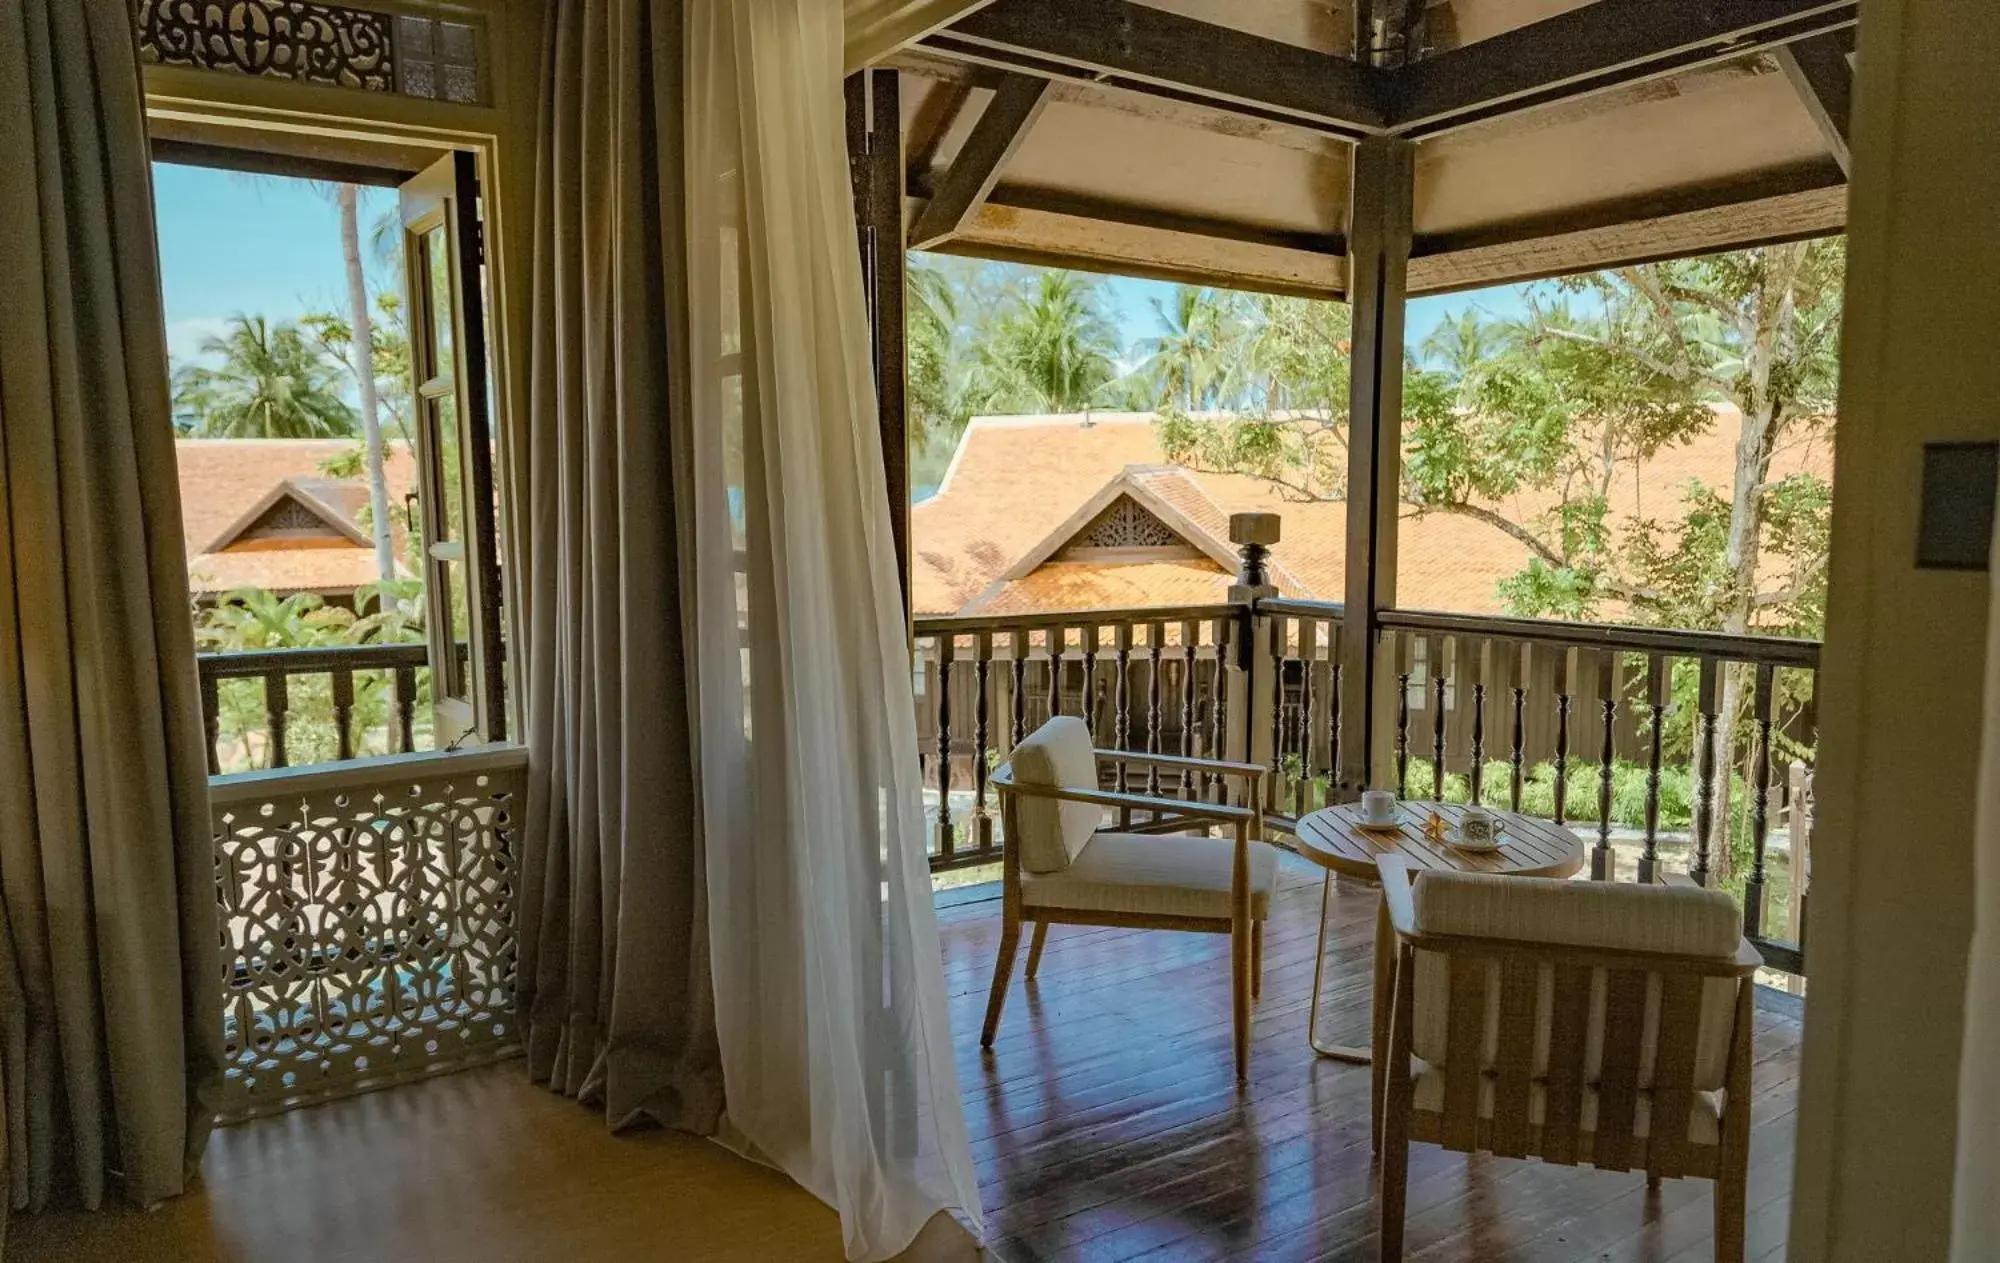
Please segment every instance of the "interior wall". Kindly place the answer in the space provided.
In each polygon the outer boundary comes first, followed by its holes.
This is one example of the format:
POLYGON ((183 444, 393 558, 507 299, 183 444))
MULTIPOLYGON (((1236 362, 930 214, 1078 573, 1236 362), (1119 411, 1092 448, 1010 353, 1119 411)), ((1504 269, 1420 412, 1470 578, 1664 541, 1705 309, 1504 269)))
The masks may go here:
POLYGON ((1951 1213, 1957 1075, 1972 908, 1974 798, 1987 627, 1988 575, 1915 568, 1922 445, 1929 441, 2000 438, 2000 216, 2000 76, 2000 8, 1987 0, 1862 0, 1859 42, 1843 377, 1837 434, 1830 601, 1822 682, 1821 753, 1810 926, 1811 957, 1790 1256, 1793 1260, 1926 1260, 1946 1257, 1951 1213))

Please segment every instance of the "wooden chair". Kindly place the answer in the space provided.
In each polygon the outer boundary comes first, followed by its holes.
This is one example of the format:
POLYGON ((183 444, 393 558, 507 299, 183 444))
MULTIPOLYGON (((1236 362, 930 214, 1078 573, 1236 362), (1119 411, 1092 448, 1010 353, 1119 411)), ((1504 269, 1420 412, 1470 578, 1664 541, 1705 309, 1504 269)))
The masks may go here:
POLYGON ((991 1048, 1001 1015, 1023 921, 1035 924, 1026 973, 1034 979, 1051 923, 1225 933, 1231 935, 1235 1067, 1239 1082, 1247 1077, 1251 1005, 1261 987, 1262 931, 1276 877, 1277 851, 1261 839, 1261 766, 1093 748, 1087 727, 1077 717, 1057 716, 1016 746, 1009 763, 995 774, 1003 825, 1003 930, 980 1043, 991 1048), (1142 795, 1100 788, 1105 764, 1153 766, 1203 779, 1213 774, 1242 786, 1240 805, 1142 795), (1105 809, 1116 809, 1124 829, 1101 830, 1105 809), (1230 837, 1204 836, 1212 825, 1228 828, 1230 837), (1202 837, 1164 831, 1204 829, 1202 837))
POLYGON ((1382 1112, 1381 1259, 1402 1258, 1409 1142, 1616 1171, 1644 1170, 1650 1184, 1663 1177, 1697 1176, 1714 1181, 1715 1259, 1741 1261, 1744 1249, 1753 977, 1762 958, 1741 934, 1741 917, 1727 893, 1686 885, 1651 886, 1428 872, 1412 884, 1400 857, 1378 861, 1395 950, 1382 1112))

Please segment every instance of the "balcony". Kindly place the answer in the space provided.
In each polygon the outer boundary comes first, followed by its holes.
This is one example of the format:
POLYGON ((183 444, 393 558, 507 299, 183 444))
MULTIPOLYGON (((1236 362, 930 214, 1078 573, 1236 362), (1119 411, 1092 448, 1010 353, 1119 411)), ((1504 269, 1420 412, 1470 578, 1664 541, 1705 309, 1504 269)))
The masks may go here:
MULTIPOLYGON (((1775 981, 1797 991, 1804 976, 1818 644, 1791 640, 1397 610, 1384 612, 1375 734, 1342 711, 1344 616, 1335 604, 1269 599, 1247 603, 1050 615, 919 619, 914 661, 933 866, 944 884, 985 880, 1003 842, 988 774, 1021 737, 1055 713, 1087 716, 1102 745, 1167 753, 1239 757, 1246 751, 1272 768, 1265 806, 1279 842, 1300 815, 1350 794, 1356 742, 1371 742, 1384 780, 1415 800, 1444 795, 1548 816, 1576 830, 1589 846, 1593 879, 1639 881, 1669 870, 1732 890, 1775 981), (1745 719, 1728 812, 1690 764, 1714 759, 1729 671, 1739 675, 1745 719)), ((251 750, 265 766, 213 778, 218 897, 230 948, 223 1023, 231 1066, 225 1115, 240 1119, 511 1055, 515 818, 526 775, 518 746, 463 753, 417 752, 421 644, 204 656, 200 668, 214 758, 223 690, 256 688, 265 722, 230 748, 251 750), (314 767, 288 766, 307 742, 287 699, 327 687, 333 719, 310 732, 310 747, 332 756, 314 767), (382 689, 373 725, 357 722, 357 690, 382 689)), ((1136 769, 1117 771, 1143 792, 1212 798, 1221 788, 1196 775, 1136 769)))

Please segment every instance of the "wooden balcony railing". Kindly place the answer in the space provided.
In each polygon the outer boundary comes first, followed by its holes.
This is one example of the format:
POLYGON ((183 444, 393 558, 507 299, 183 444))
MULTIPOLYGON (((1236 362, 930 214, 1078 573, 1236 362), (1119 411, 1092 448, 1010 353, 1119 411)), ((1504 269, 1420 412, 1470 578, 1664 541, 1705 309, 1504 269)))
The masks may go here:
POLYGON ((404 753, 416 749, 419 687, 428 671, 428 646, 419 642, 199 654, 198 662, 210 775, 253 768, 285 768, 297 762, 293 732, 293 686, 329 681, 331 748, 314 752, 313 762, 343 762, 368 752, 370 733, 357 720, 357 677, 386 680, 391 691, 380 732, 379 753, 404 753), (224 689, 254 689, 263 714, 261 727, 239 734, 244 748, 225 753, 222 725, 224 689))
MULTIPOLYGON (((1020 616, 920 618, 916 623, 918 724, 927 780, 936 796, 931 861, 936 870, 992 862, 999 856, 994 833, 996 810, 987 786, 988 772, 1026 734, 1057 713, 1083 717, 1099 745, 1161 753, 1219 757, 1229 736, 1224 665, 1242 607, 1213 605, 1020 616)), ((1160 770, 1143 773, 1150 792, 1159 792, 1160 770)), ((1183 785, 1185 793, 1208 788, 1183 785)))
MULTIPOLYGON (((1369 742, 1378 781, 1413 799, 1448 797, 1549 816, 1585 834, 1595 879, 1648 879, 1675 863, 1705 885, 1723 880, 1743 898, 1746 931, 1774 967, 1802 974, 1818 643, 1800 640, 1402 610, 1382 612, 1376 713, 1393 718, 1373 734, 1356 731, 1341 709, 1345 621, 1339 604, 1265 597, 1254 604, 917 620, 918 722, 934 824, 931 857, 937 870, 990 862, 998 858, 987 774, 1026 733, 1057 712, 1084 716, 1100 746, 1263 760, 1270 766, 1265 807, 1276 827, 1354 792, 1339 784, 1347 744, 1369 742), (1722 749, 1744 752, 1728 777, 1707 774, 1722 749), (1269 683, 1231 690, 1230 677, 1259 675, 1269 683), (1788 750, 1795 764, 1781 780, 1779 763, 1788 750), (1786 845, 1771 845, 1782 816, 1786 845)), ((1169 785, 1168 793, 1199 792, 1205 787, 1169 785)))
POLYGON ((1746 933, 1774 967, 1802 973, 1811 753, 1815 747, 1818 641, 1396 609, 1380 614, 1385 648, 1379 659, 1397 696, 1394 732, 1386 735, 1399 792, 1427 798, 1442 792, 1522 811, 1532 767, 1547 767, 1550 816, 1593 837, 1592 877, 1622 877, 1614 840, 1621 818, 1621 781, 1638 792, 1638 844, 1630 877, 1651 881, 1663 863, 1663 785, 1676 776, 1690 801, 1684 870, 1698 882, 1740 884, 1746 933), (1774 924, 1771 839, 1778 758, 1785 747, 1801 755, 1783 786, 1788 819, 1783 924, 1774 924), (1504 761, 1503 784, 1494 785, 1488 770, 1504 761), (1732 765, 1729 776, 1712 773, 1719 757, 1732 765), (1412 786, 1412 760, 1429 775, 1412 786), (1495 742, 1504 742, 1505 760, 1490 759, 1495 742))

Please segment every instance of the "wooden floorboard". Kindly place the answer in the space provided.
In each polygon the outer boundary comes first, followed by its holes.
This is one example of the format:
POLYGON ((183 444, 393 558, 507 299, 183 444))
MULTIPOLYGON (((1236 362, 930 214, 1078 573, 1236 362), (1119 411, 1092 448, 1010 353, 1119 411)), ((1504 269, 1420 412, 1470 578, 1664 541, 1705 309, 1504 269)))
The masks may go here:
MULTIPOLYGON (((1320 893, 1317 870, 1287 857, 1267 930, 1265 991, 1255 1019, 1251 1084, 1240 1092, 1231 1068, 1227 937, 1107 928, 1054 928, 1037 982, 1024 983, 1025 945, 994 1050, 977 1044, 999 933, 999 903, 958 894, 939 913, 963 1104, 994 1259, 1029 1261, 1373 1260, 1379 1236, 1366 1108, 1368 1071, 1313 1057, 1305 1041, 1320 893)), ((195 1192, 153 1211, 46 1215, 13 1223, 8 1259, 367 1260, 834 1260, 842 1253, 834 1214, 790 1182, 692 1137, 657 1131, 611 1136, 597 1114, 526 1083, 517 1063, 447 1077, 218 1131, 195 1192)), ((1407 1257, 1425 1263, 1501 1260, 1685 1263, 1709 1257, 1712 1198, 1706 1181, 1672 1181, 1650 1192, 1641 1177, 1453 1154, 1422 1144, 1411 1151, 1407 1257)), ((1782 1258, 1788 1211, 1801 1019, 1796 1003, 1775 1000, 1759 1008, 1753 1086, 1748 1258, 1782 1258)), ((1363 1044, 1368 1029, 1375 891, 1361 886, 1338 891, 1327 963, 1328 1039, 1363 1044)), ((965 1243, 941 1220, 915 1257, 967 1259, 965 1243)))
MULTIPOLYGON (((961 1082, 993 1254, 1004 1260, 1373 1260, 1379 1233, 1366 1112, 1368 1071, 1313 1057, 1305 1033, 1320 893, 1318 871, 1287 856, 1267 933, 1265 991, 1255 1019, 1251 1084, 1239 1094, 1230 1069, 1227 937, 1102 928, 1054 927, 1036 982, 1024 982, 1025 943, 993 1051, 976 1044, 999 937, 998 902, 966 899, 939 911, 961 1082)), ((1707 1181, 1678 1180, 1649 1192, 1642 1176, 1449 1153, 1419 1144, 1412 1149, 1406 1258, 1433 1263, 1474 1259, 1646 1263, 1709 1258, 1713 1204, 1707 1181)), ((1788 1211, 1800 1023, 1795 1004, 1775 1000, 1758 1008, 1753 1086, 1749 1258, 1782 1257, 1788 1211)), ((1328 1040, 1367 1042, 1375 896, 1368 886, 1336 889, 1334 931, 1327 958, 1328 1040)))

